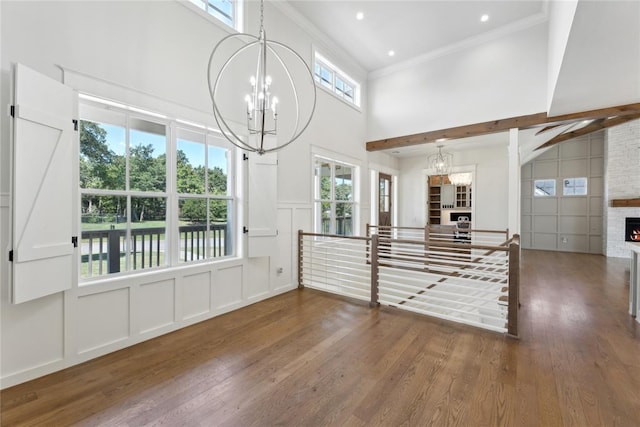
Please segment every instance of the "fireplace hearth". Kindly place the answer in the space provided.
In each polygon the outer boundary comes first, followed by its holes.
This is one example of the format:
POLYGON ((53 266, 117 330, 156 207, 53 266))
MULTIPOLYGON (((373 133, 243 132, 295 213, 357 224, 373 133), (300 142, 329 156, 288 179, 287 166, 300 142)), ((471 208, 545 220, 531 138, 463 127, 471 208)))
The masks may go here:
POLYGON ((627 217, 625 220, 625 241, 632 242, 640 242, 640 218, 627 217))

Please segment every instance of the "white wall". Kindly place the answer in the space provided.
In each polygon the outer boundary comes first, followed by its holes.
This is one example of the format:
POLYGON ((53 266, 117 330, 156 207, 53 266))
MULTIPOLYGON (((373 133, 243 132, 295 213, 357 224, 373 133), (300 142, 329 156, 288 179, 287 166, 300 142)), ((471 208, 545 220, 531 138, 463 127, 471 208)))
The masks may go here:
POLYGON ((369 120, 366 140, 374 140, 405 135, 539 112, 546 110, 546 96, 545 92, 547 65, 547 23, 537 25, 479 45, 470 47, 391 73, 377 73, 369 78, 369 120))
MULTIPOLYGON (((508 228, 508 148, 508 134, 504 134, 505 143, 476 149, 470 148, 458 151, 451 151, 453 155, 453 166, 470 170, 475 164, 476 170, 472 199, 474 206, 473 229, 504 230, 508 228)), ((426 224, 427 164, 426 157, 418 156, 409 158, 403 158, 400 163, 401 174, 399 186, 399 226, 422 227, 426 224)), ((448 151, 445 144, 443 150, 448 151)))
POLYGON ((555 1, 549 2, 549 37, 548 60, 548 68, 547 99, 548 101, 547 110, 550 106, 551 102, 560 71, 572 24, 575 12, 578 4, 578 0, 572 0, 568 1, 555 1))
POLYGON ((578 1, 571 28, 554 89, 553 98, 549 100, 549 116, 633 103, 640 101, 640 24, 640 1, 578 1))
MULTIPOLYGON (((369 214, 368 158, 365 148, 365 109, 359 111, 319 90, 315 120, 305 135, 279 155, 278 180, 278 238, 271 258, 237 259, 140 274, 80 287, 19 305, 12 305, 9 300, 10 280, 6 251, 9 246, 9 122, 5 108, 10 102, 10 63, 20 62, 57 80, 62 81, 61 66, 109 83, 106 87, 118 87, 131 98, 123 101, 153 109, 154 105, 170 105, 177 110, 195 112, 212 124, 205 72, 210 50, 227 31, 176 2, 83 2, 0 2, 2 64, 0 172, 0 201, 1 353, 0 368, 1 386, 6 387, 107 353, 288 290, 296 287, 296 233, 298 229, 310 230, 312 225, 311 146, 349 155, 361 162, 361 210, 364 224, 369 214), (283 267, 283 274, 276 273, 277 267, 283 267)), ((290 44, 310 62, 314 40, 268 3, 265 10, 265 26, 274 25, 270 37, 290 44)), ((255 30, 258 4, 249 1, 249 31, 255 30)), ((395 165, 384 155, 372 156, 378 164, 395 165)))

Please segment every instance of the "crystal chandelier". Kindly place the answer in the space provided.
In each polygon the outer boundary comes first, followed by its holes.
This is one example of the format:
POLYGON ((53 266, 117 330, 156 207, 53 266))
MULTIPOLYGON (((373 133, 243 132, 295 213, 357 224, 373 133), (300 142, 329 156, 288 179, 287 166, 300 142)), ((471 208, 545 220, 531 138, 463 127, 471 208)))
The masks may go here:
POLYGON ((438 145, 438 153, 428 156, 427 160, 428 162, 428 167, 436 172, 436 175, 444 176, 449 174, 451 169, 453 156, 451 153, 446 152, 442 152, 442 145, 438 145))
POLYGON ((264 154, 284 148, 300 137, 310 124, 316 106, 316 89, 312 72, 302 57, 291 48, 282 43, 267 39, 264 23, 264 0, 260 1, 260 24, 258 36, 245 33, 236 33, 225 37, 216 44, 209 58, 208 69, 208 87, 213 106, 213 115, 223 136, 234 145, 246 151, 264 154), (235 94, 243 75, 247 77, 250 87, 250 93, 242 96, 235 94), (242 121, 247 123, 243 129, 237 125, 240 121, 239 114, 247 115, 242 121), (279 117, 286 109, 279 109, 279 104, 286 108, 287 117, 279 117), (283 121, 286 126, 279 126, 283 121), (279 95, 275 97, 273 91, 279 95))

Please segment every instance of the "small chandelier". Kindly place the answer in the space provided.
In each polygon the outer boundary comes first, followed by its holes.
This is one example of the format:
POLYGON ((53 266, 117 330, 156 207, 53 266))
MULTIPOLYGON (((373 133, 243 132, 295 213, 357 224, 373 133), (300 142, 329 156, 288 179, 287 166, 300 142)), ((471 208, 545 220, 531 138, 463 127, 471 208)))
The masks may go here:
POLYGON ((213 106, 213 115, 222 134, 229 142, 241 149, 261 155, 281 149, 295 141, 309 126, 315 109, 316 101, 316 89, 312 72, 302 57, 291 48, 282 43, 267 39, 264 23, 264 0, 260 1, 260 24, 258 36, 245 33, 236 33, 225 37, 216 44, 209 58, 207 73, 209 91, 213 106), (234 93, 241 81, 243 75, 247 77, 251 93, 241 96, 234 93), (286 118, 284 129, 279 129, 279 124, 286 118), (288 117, 279 117, 282 111, 286 111, 288 117), (224 62, 217 61, 220 56, 227 58, 224 62), (241 122, 246 122, 244 129, 237 125, 241 122), (227 57, 220 53, 226 48, 227 57), (280 110, 279 104, 288 108, 280 110), (284 96, 276 96, 272 91, 284 96))
POLYGON ((427 160, 428 162, 428 167, 436 172, 437 176, 438 175, 444 176, 449 174, 451 169, 453 156, 452 153, 442 152, 443 145, 438 145, 438 153, 428 156, 427 160))

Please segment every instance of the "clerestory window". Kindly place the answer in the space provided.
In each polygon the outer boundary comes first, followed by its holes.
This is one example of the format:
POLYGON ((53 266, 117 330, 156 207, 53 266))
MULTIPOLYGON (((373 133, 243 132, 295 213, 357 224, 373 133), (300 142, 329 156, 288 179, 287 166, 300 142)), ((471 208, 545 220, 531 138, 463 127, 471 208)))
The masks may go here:
POLYGON ((238 31, 242 31, 241 25, 242 7, 242 0, 191 0, 189 1, 198 7, 198 8, 230 27, 238 31))
POLYGON ((360 107, 360 85, 356 81, 330 62, 330 61, 317 52, 315 52, 314 67, 314 77, 317 84, 322 88, 328 91, 337 97, 350 104, 360 107))

